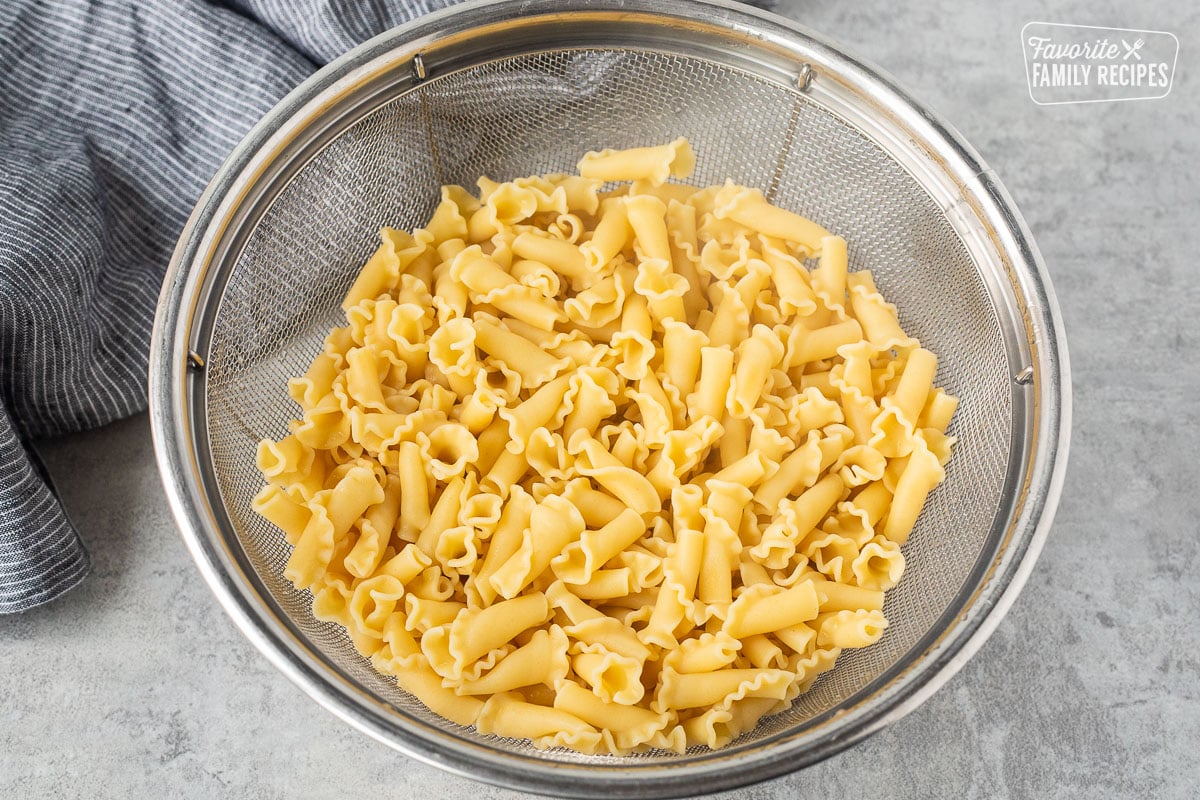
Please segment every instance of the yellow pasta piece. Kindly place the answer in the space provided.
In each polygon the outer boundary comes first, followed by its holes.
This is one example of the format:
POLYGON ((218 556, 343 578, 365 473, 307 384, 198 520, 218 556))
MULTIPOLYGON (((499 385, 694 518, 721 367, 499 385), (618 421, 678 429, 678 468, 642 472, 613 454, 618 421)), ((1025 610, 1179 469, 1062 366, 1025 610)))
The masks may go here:
POLYGON ((725 482, 730 482, 749 488, 754 486, 764 479, 767 475, 774 472, 777 466, 769 461, 760 451, 754 451, 727 463, 723 468, 708 479, 710 484, 725 482))
POLYGON ((794 334, 790 342, 787 364, 791 367, 818 361, 836 356, 839 348, 862 340, 862 328, 856 320, 848 320, 815 330, 807 330, 799 327, 794 329, 794 334))
POLYGON ((840 313, 844 309, 847 283, 847 253, 845 240, 839 236, 826 235, 820 239, 820 256, 818 266, 811 275, 814 292, 821 300, 827 309, 840 313))
POLYGON ((668 235, 670 241, 672 265, 675 272, 686 281, 688 288, 684 301, 687 322, 692 325, 696 323, 699 312, 708 305, 703 292, 707 285, 707 281, 698 268, 699 254, 701 249, 698 244, 695 207, 684 201, 672 199, 667 202, 668 235))
POLYGON ((663 323, 663 360, 667 386, 675 388, 676 400, 681 402, 694 388, 701 363, 701 349, 708 344, 708 338, 704 333, 693 328, 686 322, 675 320, 668 320, 663 323))
POLYGON ((817 299, 810 283, 808 272, 799 261, 786 252, 782 241, 767 237, 762 237, 762 251, 765 262, 771 268, 770 276, 778 295, 780 308, 785 314, 807 316, 817 310, 817 299))
POLYGON ((763 325, 756 325, 751 336, 738 346, 738 358, 728 403, 730 413, 735 417, 746 418, 756 407, 768 382, 769 372, 783 357, 785 348, 771 329, 763 325))
POLYGON ((349 419, 332 393, 321 400, 317 405, 305 410, 301 420, 292 429, 292 435, 303 444, 316 450, 333 450, 348 440, 351 432, 349 419))
POLYGON ((696 530, 702 529, 704 523, 700 511, 703 504, 703 491, 701 486, 689 484, 678 486, 673 489, 670 496, 673 513, 673 526, 675 530, 691 529, 696 530))
POLYGON ((312 469, 315 456, 314 450, 292 435, 283 438, 278 442, 264 440, 259 443, 256 453, 256 464, 266 479, 275 483, 286 483, 300 479, 312 469))
POLYGON ((798 548, 811 563, 812 567, 829 579, 840 584, 853 582, 852 562, 860 554, 854 541, 847 537, 819 529, 808 536, 798 548))
POLYGON ((566 359, 555 358, 529 340, 493 322, 475 319, 476 346, 521 375, 524 387, 537 387, 549 380, 568 365, 566 359))
POLYGON ((686 138, 678 138, 667 145, 619 150, 608 150, 586 153, 577 164, 580 176, 606 181, 630 181, 643 180, 655 187, 665 183, 669 177, 685 178, 690 175, 695 165, 695 156, 686 138))
POLYGON ((744 731, 753 727, 761 717, 786 706, 786 691, 784 700, 778 700, 772 697, 745 697, 732 704, 730 708, 716 707, 697 716, 687 719, 679 728, 685 735, 684 741, 688 746, 699 745, 715 749, 726 746, 744 731))
POLYGON ((509 642, 518 634, 545 621, 549 614, 549 604, 544 593, 535 593, 500 602, 485 609, 467 609, 460 612, 454 617, 450 625, 448 649, 457 664, 464 667, 488 653, 501 647, 509 642))
POLYGON ((527 528, 535 505, 533 498, 518 484, 511 489, 496 528, 490 539, 486 555, 482 563, 467 582, 468 597, 477 597, 484 606, 491 604, 498 595, 490 580, 491 576, 516 553, 521 546, 524 532, 527 528))
POLYGON ((563 308, 566 317, 571 321, 594 330, 610 324, 619 319, 622 314, 626 297, 630 289, 624 275, 615 271, 564 301, 563 308))
POLYGON ((480 482, 481 488, 501 494, 505 493, 505 487, 509 487, 518 482, 521 477, 528 471, 529 465, 523 448, 518 453, 516 445, 502 451, 480 482))
POLYGON ((568 449, 577 459, 576 466, 580 473, 592 478, 606 490, 639 514, 649 513, 661 505, 656 489, 646 478, 624 464, 607 450, 599 441, 580 431, 568 443, 568 449))
POLYGON ((881 537, 875 537, 862 548, 851 566, 857 584, 865 589, 884 590, 892 588, 898 583, 905 566, 905 559, 896 543, 881 537))
POLYGON ((915 426, 931 391, 937 363, 936 356, 926 349, 917 347, 908 354, 900 380, 895 390, 885 401, 884 407, 893 406, 908 421, 915 426))
POLYGON ((569 488, 564 494, 579 510, 589 528, 601 528, 614 520, 626 510, 626 506, 613 496, 591 488, 587 480, 574 480, 569 488))
POLYGON ((793 501, 787 501, 782 511, 790 526, 802 536, 813 529, 841 497, 844 489, 844 481, 837 475, 832 473, 827 475, 793 501))
POLYGON ((755 668, 764 669, 784 669, 787 665, 787 660, 781 648, 764 635, 759 634, 747 637, 742 642, 742 648, 746 657, 755 668))
POLYGON ((644 259, 639 262, 633 286, 638 294, 646 298, 649 312, 659 325, 674 320, 678 321, 686 319, 686 311, 683 299, 689 289, 685 279, 672 271, 669 259, 644 259))
POLYGON ((648 742, 669 724, 670 716, 665 713, 657 713, 637 706, 607 702, 572 681, 563 681, 558 686, 554 701, 554 708, 571 714, 597 728, 611 732, 614 736, 616 746, 622 750, 628 750, 648 742))
POLYGON ((914 526, 918 515, 930 491, 945 478, 945 472, 936 456, 926 446, 923 439, 918 438, 914 450, 908 458, 908 462, 897 482, 891 506, 883 532, 887 538, 901 545, 906 541, 914 526))
POLYGON ((472 697, 460 697, 452 690, 443 688, 442 679, 427 666, 422 666, 415 669, 408 669, 397 672, 396 679, 399 686, 413 695, 434 712, 460 725, 468 725, 475 724, 484 706, 484 702, 472 697))
POLYGON ((712 417, 703 416, 685 429, 667 432, 665 444, 647 473, 647 478, 658 491, 660 497, 665 499, 679 486, 683 476, 702 462, 723 432, 722 426, 714 421, 712 417))
POLYGON ((702 347, 701 352, 701 361, 700 376, 694 393, 688 396, 688 418, 694 421, 703 416, 707 416, 719 419, 723 414, 733 372, 734 354, 731 350, 715 347, 702 347))
POLYGON ((837 473, 846 487, 855 487, 879 480, 883 477, 887 462, 883 454, 873 446, 859 445, 844 450, 831 467, 832 472, 837 473))
POLYGON ((720 296, 713 309, 713 316, 705 332, 711 347, 734 348, 746 337, 750 330, 750 313, 741 294, 722 281, 716 284, 716 291, 720 296))
POLYGON ((846 610, 864 610, 881 611, 883 607, 884 595, 882 591, 867 589, 817 577, 811 579, 821 599, 820 608, 822 613, 846 610))
POLYGON ((311 588, 324 575, 333 556, 335 540, 334 529, 323 507, 313 508, 313 513, 298 539, 284 569, 284 576, 299 588, 311 588))
POLYGON ((574 673, 592 687, 593 694, 605 702, 632 706, 642 699, 645 689, 641 681, 642 664, 640 660, 605 650, 602 646, 589 648, 573 657, 572 668, 574 673))
POLYGON ((569 242, 530 233, 521 233, 513 241, 512 247, 514 253, 522 258, 546 264, 559 274, 567 278, 576 288, 583 288, 593 280, 593 274, 587 265, 587 259, 577 246, 569 242))
POLYGON ((685 640, 664 656, 663 666, 679 673, 705 673, 721 669, 733 663, 742 647, 742 642, 721 630, 715 633, 704 633, 695 638, 685 640))
POLYGON ((738 529, 745 509, 752 497, 752 493, 747 487, 733 481, 724 480, 714 476, 705 478, 704 484, 709 493, 707 502, 701 511, 703 517, 707 520, 712 517, 722 518, 731 528, 738 529))
POLYGON ((442 481, 461 475, 470 463, 474 463, 478 458, 478 439, 464 426, 453 422, 439 426, 429 433, 419 432, 416 436, 418 451, 429 473, 435 480, 442 481))
POLYGON ((663 680, 656 703, 663 708, 692 708, 715 705, 735 694, 739 700, 745 697, 770 697, 777 700, 782 699, 794 675, 786 670, 733 669, 723 669, 707 673, 667 674, 671 679, 663 680))
POLYGON ((869 646, 879 640, 888 624, 886 619, 879 610, 842 610, 823 620, 818 631, 817 644, 820 647, 852 648, 869 646))
POLYGON ((568 545, 551 562, 554 571, 563 582, 578 584, 587 583, 601 566, 627 548, 646 531, 646 523, 640 514, 629 508, 625 508, 612 521, 596 531, 584 531, 579 540, 568 545))
MULTIPOLYGON (((288 395, 305 410, 315 407, 322 399, 331 392, 334 380, 340 374, 338 360, 334 355, 328 352, 322 352, 315 357, 304 376, 288 380, 288 395)), ((265 472, 263 465, 259 463, 260 470, 265 472)))
POLYGON ((622 357, 616 368, 617 373, 629 380, 639 380, 645 376, 650 360, 654 357, 656 350, 652 337, 652 323, 645 298, 637 294, 633 294, 626 299, 621 316, 621 329, 611 337, 611 346, 619 351, 622 357))
POLYGON ((590 621, 606 619, 605 615, 581 600, 576 596, 560 581, 556 581, 547 588, 545 595, 552 606, 561 612, 572 625, 577 626, 590 621))
POLYGON ((528 440, 534 430, 547 424, 554 416, 561 406, 569 386, 569 376, 561 376, 542 386, 520 405, 512 409, 504 408, 499 410, 500 417, 509 424, 509 450, 516 452, 523 451, 528 440))
POLYGON ((310 503, 310 510, 318 505, 324 506, 335 537, 342 538, 369 507, 384 500, 384 492, 374 472, 365 466, 354 466, 346 471, 334 487, 320 498, 310 503))
POLYGON ((432 237, 426 232, 424 241, 407 233, 384 227, 381 232, 381 245, 363 268, 342 303, 343 310, 348 310, 363 300, 376 297, 397 283, 401 272, 421 252, 432 237))
POLYGON ((809 486, 816 480, 821 468, 821 449, 819 445, 821 437, 818 431, 810 431, 803 445, 797 448, 782 461, 773 475, 762 482, 757 488, 754 495, 754 503, 769 513, 774 513, 782 500, 799 488, 809 486))
POLYGON ((426 465, 419 445, 414 442, 402 442, 398 448, 398 470, 401 483, 400 497, 401 503, 399 531, 401 538, 411 541, 416 541, 418 535, 430 521, 429 490, 426 475, 426 465))
POLYGON ((442 570, 441 566, 434 564, 425 569, 415 578, 406 584, 406 590, 412 597, 441 601, 450 599, 454 595, 455 584, 442 570))
POLYGON ((595 602, 625 598, 632 594, 636 591, 637 580, 630 568, 625 567, 595 570, 587 582, 572 585, 576 595, 582 599, 595 602))
POLYGON ((548 331, 552 330, 555 324, 565 318, 556 305, 536 290, 522 284, 495 261, 483 255, 477 244, 464 250, 455 257, 450 269, 451 275, 461 282, 470 290, 475 301, 490 305, 515 318, 538 328, 548 331))
POLYGON ((748 415, 744 417, 732 417, 727 408, 726 413, 720 424, 723 429, 723 434, 718 445, 721 464, 731 465, 746 457, 750 449, 749 435, 752 423, 748 415))
MULTIPOLYGON (((400 530, 401 538, 414 542, 421 551, 430 556, 434 555, 437 543, 444 531, 456 524, 461 510, 466 483, 461 477, 456 477, 444 487, 428 517, 424 525, 418 530, 413 526, 400 530)), ((403 513, 404 483, 401 479, 401 513, 403 513)))
POLYGON ((808 653, 816 640, 817 632, 810 626, 804 623, 798 624, 778 629, 772 633, 775 638, 797 653, 802 654, 808 653))
POLYGON ((583 518, 570 502, 558 496, 551 496, 533 509, 521 546, 514 553, 490 578, 491 586, 504 598, 514 598, 547 569, 552 558, 558 555, 569 544, 579 538, 585 529, 583 518))
POLYGON ((675 630, 691 610, 695 589, 702 563, 704 542, 704 534, 698 530, 685 529, 676 532, 676 542, 672 545, 664 564, 664 579, 647 626, 638 636, 645 644, 668 648, 676 647, 675 630))
POLYGON ((582 752, 593 752, 600 745, 601 739, 600 733, 582 720, 564 711, 526 702, 512 693, 491 695, 479 712, 475 724, 480 733, 528 739, 537 747, 544 748, 567 746, 582 752))
POLYGON ((725 520, 714 515, 707 520, 704 531, 704 544, 697 587, 697 596, 700 601, 708 605, 728 605, 732 600, 732 574, 741 546, 736 530, 725 520))
POLYGON ((941 388, 936 388, 931 393, 918 423, 921 428, 934 429, 940 432, 945 432, 958 405, 958 399, 947 394, 941 388))
POLYGON ((822 239, 829 236, 829 232, 815 223, 799 215, 769 204, 761 192, 727 183, 716 195, 714 213, 718 219, 728 218, 766 236, 796 242, 811 252, 816 252, 820 249, 822 239))
POLYGON ((479 554, 478 528, 470 525, 458 525, 444 530, 435 547, 435 558, 445 574, 457 573, 461 575, 468 575, 472 573, 479 554))
POLYGON ((628 219, 625 203, 620 200, 615 199, 606 201, 600 205, 600 217, 590 239, 579 247, 584 257, 586 267, 593 272, 598 272, 618 255, 624 249, 632 234, 628 219))
POLYGON ((615 374, 599 368, 580 368, 569 380, 569 390, 563 406, 567 413, 562 425, 563 439, 568 442, 579 432, 591 433, 599 428, 601 422, 616 413, 616 405, 613 398, 618 392, 619 380, 615 374))
POLYGON ((368 578, 376 572, 382 559, 398 515, 400 506, 401 481, 396 475, 389 475, 386 480, 383 499, 366 510, 361 521, 361 536, 344 559, 344 565, 351 575, 361 578, 368 578))
POLYGON ((432 628, 448 624, 464 609, 463 605, 453 601, 426 598, 411 593, 404 596, 405 608, 405 625, 407 630, 414 632, 426 633, 432 628))
POLYGON ((630 195, 624 200, 628 222, 633 231, 636 244, 640 247, 643 260, 658 260, 670 263, 671 255, 666 222, 666 205, 661 199, 648 195, 630 195))
POLYGON ((723 629, 728 634, 736 638, 742 638, 750 635, 768 633, 816 618, 821 603, 814 581, 806 580, 784 590, 772 585, 759 584, 749 588, 738 597, 730 607, 723 629))
POLYGON ((278 487, 273 485, 268 485, 258 492, 252 502, 252 509, 282 530, 289 542, 294 546, 307 526, 312 514, 306 505, 294 499, 278 487))
POLYGON ((916 342, 905 334, 898 321, 896 308, 885 301, 878 291, 870 271, 864 270, 848 274, 846 278, 852 309, 855 317, 863 327, 865 337, 875 349, 882 351, 897 347, 908 347, 916 342))
POLYGON ((568 640, 561 627, 552 624, 548 629, 535 631, 529 642, 508 654, 484 675, 476 679, 462 682, 454 686, 455 692, 460 695, 496 694, 506 692, 536 683, 542 683, 553 686, 565 676, 569 668, 567 654, 568 640))
POLYGON ((586 646, 595 645, 606 651, 620 654, 644 663, 652 655, 652 651, 638 639, 636 632, 616 619, 601 614, 572 594, 563 590, 563 584, 557 582, 546 592, 556 606, 565 598, 570 598, 567 603, 578 604, 575 608, 565 610, 572 622, 564 628, 572 640, 580 643, 579 651, 599 652, 586 646), (580 617, 581 610, 584 616, 580 617))
POLYGON ((432 559, 414 544, 406 544, 400 552, 382 564, 376 574, 385 574, 394 576, 403 583, 407 584, 432 565, 432 559))

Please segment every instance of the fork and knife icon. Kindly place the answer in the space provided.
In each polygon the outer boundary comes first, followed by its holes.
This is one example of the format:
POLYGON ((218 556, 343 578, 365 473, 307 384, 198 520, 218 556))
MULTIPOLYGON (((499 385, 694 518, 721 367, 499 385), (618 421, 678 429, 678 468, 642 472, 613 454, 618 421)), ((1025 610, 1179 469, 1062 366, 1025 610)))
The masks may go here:
POLYGON ((1125 40, 1121 38, 1121 43, 1125 49, 1123 60, 1128 60, 1131 56, 1135 58, 1139 61, 1143 59, 1139 51, 1145 43, 1144 39, 1139 38, 1131 45, 1125 40))

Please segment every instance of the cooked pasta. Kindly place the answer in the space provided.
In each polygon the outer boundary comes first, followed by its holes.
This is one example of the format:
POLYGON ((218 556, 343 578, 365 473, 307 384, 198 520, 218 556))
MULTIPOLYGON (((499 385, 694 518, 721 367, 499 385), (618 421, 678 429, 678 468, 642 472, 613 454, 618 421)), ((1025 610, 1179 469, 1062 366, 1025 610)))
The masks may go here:
POLYGON ((253 505, 293 546, 284 576, 312 594, 314 615, 343 625, 357 650, 435 713, 480 731, 593 754, 722 746, 769 714, 786 709, 845 649, 870 646, 885 634, 884 594, 902 578, 905 544, 931 491, 942 481, 955 438, 946 432, 958 401, 936 385, 937 357, 904 331, 867 270, 849 272, 845 240, 743 186, 696 188, 683 184, 696 160, 685 138, 661 146, 586 154, 576 176, 553 175, 446 188, 428 225, 411 233, 389 229, 345 297, 346 325, 331 332, 308 371, 287 386, 300 410, 284 438, 260 443, 257 463, 267 483, 253 505))

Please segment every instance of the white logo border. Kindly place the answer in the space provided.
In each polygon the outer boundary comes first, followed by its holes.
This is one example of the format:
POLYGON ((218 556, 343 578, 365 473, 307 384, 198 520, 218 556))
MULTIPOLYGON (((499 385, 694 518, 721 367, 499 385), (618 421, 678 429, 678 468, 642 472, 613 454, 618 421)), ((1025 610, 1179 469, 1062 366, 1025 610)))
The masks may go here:
POLYGON ((1022 27, 1020 34, 1022 58, 1025 66, 1027 90, 1032 102, 1040 106, 1049 106, 1075 104, 1107 103, 1137 101, 1149 101, 1165 99, 1173 89, 1180 46, 1178 38, 1174 33, 1167 31, 1144 29, 1134 29, 1104 26, 1070 24, 1031 20, 1022 27), (1030 69, 1030 60, 1026 55, 1026 30, 1033 25, 1041 25, 1077 29, 1084 29, 1156 34, 1170 36, 1175 43, 1175 57, 1171 65, 1171 80, 1166 93, 1159 95, 1137 97, 1107 98, 1081 100, 1039 101, 1034 97, 1030 69))

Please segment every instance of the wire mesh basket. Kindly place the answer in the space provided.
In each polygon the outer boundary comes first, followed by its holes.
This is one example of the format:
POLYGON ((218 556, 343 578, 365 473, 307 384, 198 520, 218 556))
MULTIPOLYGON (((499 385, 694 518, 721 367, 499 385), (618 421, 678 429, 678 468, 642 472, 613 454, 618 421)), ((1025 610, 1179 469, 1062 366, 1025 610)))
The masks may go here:
POLYGON ((465 5, 384 34, 351 52, 298 87, 250 133, 213 180, 184 231, 163 290, 153 342, 150 401, 157 453, 174 513, 200 569, 233 619, 270 659, 320 703, 364 731, 415 757, 478 779, 555 795, 615 797, 682 794, 733 787, 802 767, 846 747, 916 706, 954 673, 994 628, 1024 582, 1048 529, 1061 486, 1069 428, 1069 381, 1064 338, 1053 294, 1030 236, 998 181, 960 137, 877 72, 792 23, 745 7, 689 0, 510 0, 465 5), (386 224, 407 229, 423 224, 437 203, 439 185, 570 170, 583 151, 662 143, 686 135, 700 156, 699 186, 725 180, 762 188, 772 202, 813 219, 848 240, 851 269, 870 268, 907 329, 940 357, 937 383, 962 399, 950 432, 960 439, 944 484, 933 493, 904 552, 908 568, 884 608, 892 625, 878 645, 848 653, 786 712, 768 718, 724 749, 612 757, 534 750, 528 743, 476 734, 430 712, 357 654, 342 628, 313 618, 310 598, 281 575, 290 550, 282 534, 249 508, 262 480, 253 457, 259 439, 281 437, 294 410, 284 388, 288 378, 304 372, 329 330, 340 322, 340 300, 386 224))

